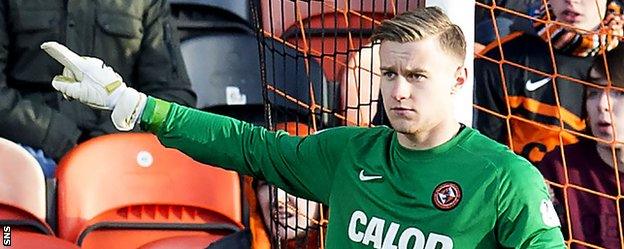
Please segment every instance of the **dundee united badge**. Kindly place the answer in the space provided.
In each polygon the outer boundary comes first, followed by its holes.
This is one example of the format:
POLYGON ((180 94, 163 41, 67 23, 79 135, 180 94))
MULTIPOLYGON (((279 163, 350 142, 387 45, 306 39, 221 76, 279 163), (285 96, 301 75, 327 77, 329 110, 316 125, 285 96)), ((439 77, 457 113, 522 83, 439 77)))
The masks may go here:
POLYGON ((461 200, 462 196, 462 192, 460 186, 456 183, 451 181, 447 181, 442 183, 437 186, 433 192, 432 197, 432 201, 435 207, 441 210, 447 211, 453 209, 458 205, 461 200))

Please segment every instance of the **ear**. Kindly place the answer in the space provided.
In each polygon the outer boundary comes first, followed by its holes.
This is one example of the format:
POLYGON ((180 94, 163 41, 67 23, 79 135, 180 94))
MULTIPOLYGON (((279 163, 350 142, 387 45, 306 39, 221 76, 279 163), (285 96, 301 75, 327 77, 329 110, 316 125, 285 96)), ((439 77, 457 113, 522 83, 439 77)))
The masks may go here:
POLYGON ((467 79, 467 71, 466 67, 462 66, 461 66, 456 69, 455 76, 454 75, 455 80, 454 84, 451 90, 451 94, 455 94, 458 90, 459 91, 466 81, 467 79))

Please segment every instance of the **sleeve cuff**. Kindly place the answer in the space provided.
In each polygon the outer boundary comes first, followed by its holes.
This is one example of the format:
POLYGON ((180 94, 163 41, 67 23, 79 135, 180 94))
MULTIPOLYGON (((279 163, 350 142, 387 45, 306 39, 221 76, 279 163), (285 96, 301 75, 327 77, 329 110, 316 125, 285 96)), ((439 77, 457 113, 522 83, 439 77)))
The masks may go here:
POLYGON ((165 121, 170 110, 172 104, 166 101, 149 96, 147 100, 145 108, 142 114, 140 119, 140 123, 141 129, 152 132, 157 132, 165 121))

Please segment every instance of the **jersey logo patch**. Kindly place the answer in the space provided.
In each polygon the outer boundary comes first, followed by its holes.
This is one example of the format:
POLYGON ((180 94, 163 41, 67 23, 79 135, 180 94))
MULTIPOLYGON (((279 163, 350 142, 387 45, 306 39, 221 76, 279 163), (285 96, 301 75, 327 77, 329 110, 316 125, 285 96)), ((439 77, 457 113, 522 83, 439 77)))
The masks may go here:
POLYGON ((546 199, 543 199, 540 205, 540 209, 542 220, 545 225, 549 227, 560 227, 561 225, 559 218, 551 201, 546 199))
POLYGON ((432 201, 435 207, 439 209, 444 211, 448 211, 456 207, 459 203, 462 197, 462 192, 460 186, 456 183, 451 181, 447 181, 440 184, 434 189, 432 196, 432 201))
POLYGON ((527 81, 525 86, 527 91, 534 91, 548 83, 551 80, 550 77, 548 77, 543 79, 542 79, 535 82, 532 82, 530 78, 528 81, 527 81))
POLYGON ((364 170, 361 170, 359 174, 359 179, 362 181, 367 181, 381 179, 384 177, 380 175, 366 175, 364 174, 364 170))

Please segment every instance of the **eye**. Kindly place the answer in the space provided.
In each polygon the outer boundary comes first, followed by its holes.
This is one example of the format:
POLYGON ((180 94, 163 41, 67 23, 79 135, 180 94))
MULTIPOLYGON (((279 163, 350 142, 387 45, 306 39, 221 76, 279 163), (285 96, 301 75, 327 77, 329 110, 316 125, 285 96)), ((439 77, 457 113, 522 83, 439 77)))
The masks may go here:
POLYGON ((600 89, 592 88, 593 89, 588 89, 586 94, 587 98, 595 98, 599 96, 603 91, 604 90, 600 89))
POLYGON ((386 78, 388 80, 392 80, 396 77, 396 73, 391 71, 384 71, 382 74, 384 78, 386 78))
POLYGON ((421 73, 409 73, 407 77, 409 81, 419 81, 427 78, 426 75, 425 75, 421 73))

